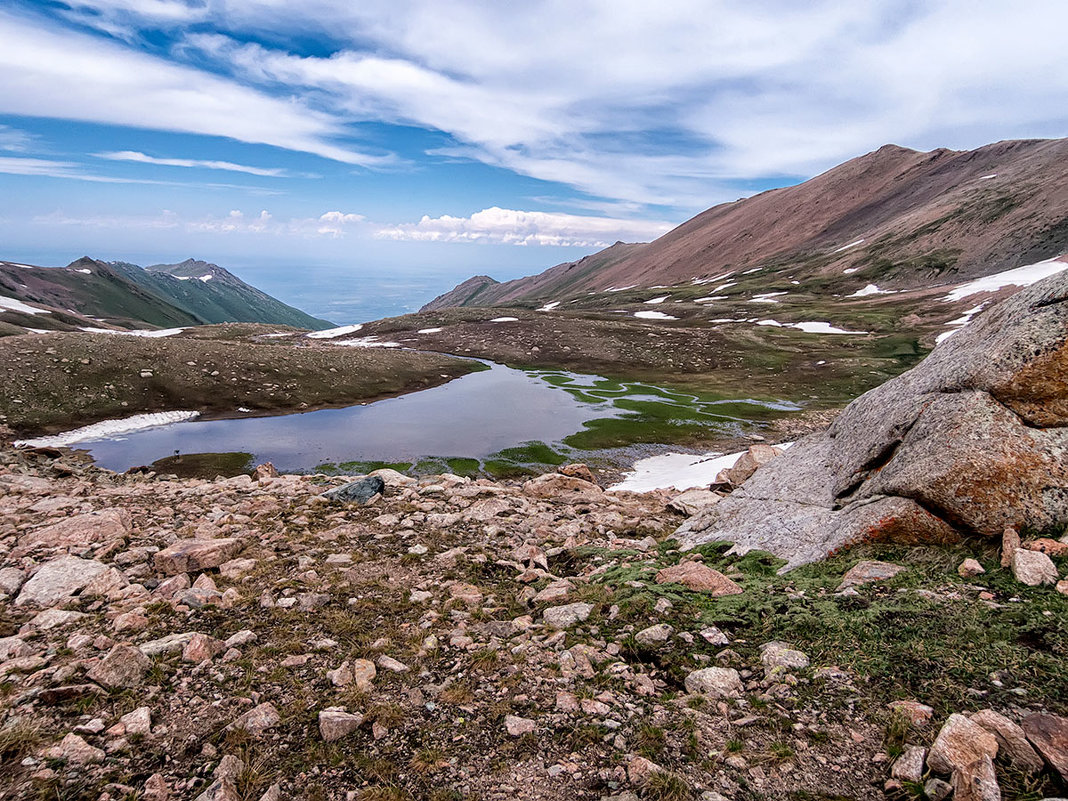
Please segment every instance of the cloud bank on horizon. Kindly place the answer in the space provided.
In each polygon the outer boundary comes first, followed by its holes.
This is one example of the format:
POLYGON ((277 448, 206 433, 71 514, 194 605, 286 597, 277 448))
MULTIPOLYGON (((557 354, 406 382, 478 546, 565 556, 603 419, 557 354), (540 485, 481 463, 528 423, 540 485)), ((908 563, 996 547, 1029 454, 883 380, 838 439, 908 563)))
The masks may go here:
POLYGON ((534 0, 524 5, 426 0, 302 0, 62 0, 50 4, 12 0, 0 16, 0 181, 15 188, 0 207, 0 232, 30 250, 30 237, 56 230, 53 247, 92 245, 88 231, 108 231, 116 250, 185 242, 210 254, 219 235, 242 235, 249 252, 306 253, 311 238, 321 259, 351 258, 353 241, 368 242, 372 254, 402 242, 553 246, 569 257, 578 249, 653 238, 700 209, 763 189, 792 183, 888 142, 919 148, 969 148, 1003 138, 1064 136, 1068 114, 1068 70, 1060 69, 1068 6, 1046 0, 949 0, 936 4, 880 0, 867 3, 699 0, 670 0, 654 5, 630 0, 534 0), (164 230, 171 239, 147 239, 164 230))

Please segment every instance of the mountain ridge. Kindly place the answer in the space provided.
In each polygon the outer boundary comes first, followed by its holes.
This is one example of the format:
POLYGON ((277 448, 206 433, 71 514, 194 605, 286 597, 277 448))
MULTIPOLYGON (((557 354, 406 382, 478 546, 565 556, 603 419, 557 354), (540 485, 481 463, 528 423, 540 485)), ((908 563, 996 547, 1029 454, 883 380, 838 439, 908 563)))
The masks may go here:
POLYGON ((128 262, 107 262, 84 255, 64 267, 47 267, 0 261, 0 294, 8 303, 0 303, 0 333, 22 333, 26 330, 72 330, 103 325, 121 328, 179 327, 228 322, 264 323, 316 329, 331 327, 333 323, 315 318, 253 287, 218 265, 193 259, 175 264, 158 264, 144 268, 128 262), (39 312, 10 308, 17 303, 42 307, 39 312))
MULTIPOLYGON (((891 144, 850 160, 795 186, 773 189, 703 211, 651 243, 634 245, 618 243, 577 261, 559 264, 533 276, 484 286, 464 303, 458 287, 426 304, 424 312, 452 305, 503 305, 555 300, 622 287, 672 285, 755 268, 788 268, 799 275, 827 277, 877 266, 881 282, 893 289, 914 285, 915 281, 949 283, 1020 266, 1064 252, 1068 244, 1068 139, 1002 141, 969 151, 939 149, 923 152, 891 144)), ((863 285, 844 279, 842 289, 859 290, 863 285)))

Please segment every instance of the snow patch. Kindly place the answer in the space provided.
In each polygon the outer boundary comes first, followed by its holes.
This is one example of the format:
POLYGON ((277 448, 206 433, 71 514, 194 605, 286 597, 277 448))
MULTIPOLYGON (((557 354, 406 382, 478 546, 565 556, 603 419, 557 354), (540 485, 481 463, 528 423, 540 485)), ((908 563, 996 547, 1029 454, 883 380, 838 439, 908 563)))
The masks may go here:
POLYGON ((855 241, 840 247, 833 251, 832 250, 832 254, 839 253, 857 246, 863 243, 865 240, 862 238, 855 241))
POLYGON ((1066 257, 1060 256, 1029 265, 983 277, 962 285, 953 290, 942 299, 947 302, 958 301, 981 292, 993 292, 1007 286, 1028 286, 1040 280, 1068 269, 1068 262, 1059 260, 1066 257))
POLYGON ((819 321, 813 321, 783 324, 773 319, 757 321, 756 325, 765 326, 789 328, 794 328, 807 333, 824 334, 837 334, 864 335, 869 332, 857 331, 851 331, 838 328, 827 322, 819 321))
POLYGON ((206 274, 208 275, 201 276, 197 279, 203 282, 207 282, 211 280, 213 276, 210 274, 206 274))
POLYGON ((609 292, 619 292, 635 288, 637 287, 636 283, 635 285, 631 285, 620 287, 616 287, 610 288, 605 291, 609 292))
POLYGON ((758 267, 748 270, 744 271, 741 275, 746 275, 755 273, 760 271, 764 269, 763 267, 758 267))
POLYGON ((634 317, 642 319, 657 320, 676 320, 679 318, 657 311, 640 311, 634 313, 634 317))
MULTIPOLYGON (((651 457, 637 461, 630 472, 625 473, 622 481, 608 488, 608 491, 646 492, 658 489, 672 489, 682 490, 698 487, 705 487, 712 483, 720 471, 732 467, 745 451, 723 455, 716 453, 701 455, 672 453, 651 457)), ((794 443, 783 443, 776 446, 785 449, 794 443)))
POLYGON ((960 317, 945 323, 954 327, 939 334, 936 338, 936 345, 948 338, 958 330, 970 323, 971 319, 985 307, 988 303, 982 303, 977 306, 968 310, 960 317))
POLYGON ((847 268, 843 270, 843 274, 848 275, 858 272, 859 268, 847 268))
POLYGON ((172 336, 180 333, 186 329, 182 328, 177 328, 154 330, 126 330, 108 329, 92 327, 80 327, 80 330, 91 333, 96 333, 120 335, 141 337, 148 338, 159 338, 172 336))
POLYGON ((41 314, 49 314, 50 312, 44 309, 36 308, 28 305, 16 299, 3 296, 0 296, 0 310, 7 310, 25 313, 32 315, 41 314))
POLYGON ((648 300, 644 301, 645 304, 653 305, 662 303, 667 300, 669 296, 661 296, 648 300))
POLYGON ((713 295, 700 298, 693 301, 698 303, 707 302, 729 298, 725 295, 713 295))
POLYGON ((551 311, 555 308, 560 305, 561 301, 552 301, 537 309, 536 311, 545 312, 551 311))
POLYGON ((430 328, 420 329, 415 333, 422 334, 429 334, 441 332, 444 329, 435 327, 437 328, 430 328))
POLYGON ((79 269, 75 270, 76 272, 84 274, 91 275, 93 271, 87 268, 81 268, 83 269, 79 269))
POLYGON ((883 294, 894 294, 897 292, 893 290, 883 290, 874 284, 868 284, 863 288, 847 296, 848 297, 862 297, 883 294))
POLYGON ((787 292, 783 291, 784 292, 774 292, 757 295, 750 299, 748 302, 753 303, 779 303, 780 301, 773 299, 777 297, 787 295, 787 292))
POLYGON ((978 180, 988 180, 997 177, 997 173, 993 173, 995 174, 990 174, 982 176, 980 176, 978 180))
POLYGON ((331 339, 348 334, 354 333, 359 331, 363 328, 363 324, 351 324, 330 329, 311 332, 306 335, 307 338, 318 339, 331 339))
POLYGON ((401 343, 389 341, 382 341, 376 336, 371 336, 337 341, 334 345, 367 348, 396 348, 401 347, 401 343))
POLYGON ((134 415, 127 418, 104 421, 56 435, 16 441, 14 445, 33 447, 61 447, 77 443, 95 440, 115 438, 129 433, 191 420, 199 416, 199 411, 169 411, 134 415))
POLYGON ((507 317, 500 317, 491 319, 489 322, 495 323, 512 322, 518 321, 518 318, 505 316, 507 317))

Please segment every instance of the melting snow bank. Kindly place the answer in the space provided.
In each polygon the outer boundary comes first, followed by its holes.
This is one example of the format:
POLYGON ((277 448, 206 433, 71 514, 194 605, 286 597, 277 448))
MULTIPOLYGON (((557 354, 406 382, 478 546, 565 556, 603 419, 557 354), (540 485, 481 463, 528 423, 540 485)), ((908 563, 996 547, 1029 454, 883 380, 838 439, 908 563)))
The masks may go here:
POLYGON ((941 333, 936 338, 936 344, 940 343, 949 337, 958 330, 968 324, 974 316, 982 310, 988 303, 982 303, 979 305, 966 311, 961 317, 948 322, 947 325, 954 326, 954 328, 941 333))
POLYGON ((396 348, 401 347, 401 343, 388 341, 382 341, 376 336, 367 336, 369 337, 358 338, 339 341, 333 344, 341 346, 372 348, 376 347, 387 348, 396 348))
POLYGON ((443 329, 439 327, 435 328, 426 328, 417 330, 416 334, 427 334, 438 333, 442 331, 443 329))
POLYGON ((363 324, 351 324, 335 328, 311 332, 306 335, 307 338, 318 339, 330 339, 359 331, 363 328, 363 324))
POLYGON ((1047 277, 1068 269, 1068 261, 1061 261, 1066 256, 1060 256, 1043 261, 983 277, 962 285, 953 290, 943 298, 944 302, 957 301, 981 292, 994 292, 1006 286, 1028 286, 1047 277))
POLYGON ((197 411, 170 411, 135 415, 124 419, 103 421, 56 435, 16 441, 15 446, 42 447, 61 447, 81 442, 111 438, 139 431, 194 419, 200 415, 197 411))
POLYGON ((761 326, 784 327, 788 327, 797 329, 807 333, 826 334, 838 334, 865 335, 870 332, 858 331, 851 331, 842 329, 835 327, 828 322, 816 321, 782 324, 774 320, 769 319, 757 322, 756 324, 761 326))
MULTIPOLYGON (((725 455, 712 453, 703 455, 672 453, 651 457, 637 461, 630 472, 625 473, 623 481, 608 488, 608 491, 621 491, 644 492, 660 489, 673 489, 682 490, 710 485, 721 470, 732 467, 745 451, 725 455)), ((776 446, 785 449, 794 443, 781 443, 776 446)))
POLYGON ((536 311, 543 312, 551 311, 555 308, 560 305, 561 301, 552 301, 537 309, 536 311))
POLYGON ((893 294, 897 292, 894 290, 883 290, 874 284, 868 284, 863 288, 847 296, 848 297, 863 297, 872 295, 887 294, 893 294))
POLYGON ((500 317, 489 320, 489 322, 493 323, 512 322, 518 321, 518 318, 512 317, 500 317))
POLYGON ((125 330, 107 329, 91 327, 80 327, 80 330, 91 333, 98 333, 120 335, 143 337, 148 338, 159 338, 172 336, 180 333, 186 329, 182 328, 177 328, 154 330, 125 330))
POLYGON ((33 315, 51 313, 44 309, 32 307, 16 299, 3 296, 0 296, 0 310, 9 310, 33 315))
POLYGON ((659 320, 677 320, 678 318, 659 311, 640 311, 634 313, 634 317, 642 319, 659 320))
POLYGON ((862 238, 855 241, 842 246, 832 251, 831 250, 832 255, 852 248, 864 243, 865 239, 862 238))

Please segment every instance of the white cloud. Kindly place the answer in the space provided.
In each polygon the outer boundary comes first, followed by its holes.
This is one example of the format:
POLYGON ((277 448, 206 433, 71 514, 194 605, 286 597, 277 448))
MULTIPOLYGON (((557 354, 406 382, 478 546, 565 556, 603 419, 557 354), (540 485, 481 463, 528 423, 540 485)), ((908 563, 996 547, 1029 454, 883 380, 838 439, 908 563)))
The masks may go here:
POLYGON ((138 215, 112 215, 72 216, 60 211, 35 217, 33 223, 48 226, 58 225, 101 230, 150 230, 171 229, 193 234, 249 235, 266 235, 278 237, 317 238, 335 238, 343 236, 356 225, 366 220, 362 215, 333 211, 316 218, 301 218, 277 219, 266 209, 250 217, 237 208, 223 215, 184 216, 171 210, 164 210, 158 213, 138 215))
POLYGON ((535 1, 523 4, 374 0, 352 3, 306 0, 297 7, 277 0, 226 0, 214 8, 223 28, 254 28, 313 35, 327 31, 332 41, 349 42, 327 58, 234 41, 218 34, 189 37, 189 48, 249 81, 278 90, 315 92, 342 117, 418 125, 450 133, 458 143, 438 154, 470 158, 541 179, 562 182, 597 196, 633 202, 700 207, 741 194, 731 183, 769 176, 809 175, 890 141, 914 147, 972 147, 1004 137, 1063 135, 1068 127, 1068 71, 1054 68, 1063 61, 1060 31, 1068 24, 1068 5, 1032 0, 1011 4, 980 0, 903 5, 892 0, 858 3, 820 0, 804 3, 737 4, 723 0, 665 0, 654 7, 636 0, 535 1))
POLYGON ((673 227, 670 223, 626 220, 565 214, 511 210, 492 207, 466 217, 441 216, 435 219, 425 215, 419 222, 381 227, 376 232, 377 237, 387 239, 444 242, 479 242, 496 244, 604 247, 617 240, 648 241, 665 233, 673 227))
POLYGON ((176 64, 92 36, 63 30, 50 30, 27 20, 0 12, 0 113, 68 119, 171 131, 218 136, 316 154, 329 159, 364 166, 383 166, 394 162, 391 157, 362 153, 333 141, 343 130, 338 119, 310 108, 302 101, 278 98, 197 69, 176 64))
POLYGON ((153 157, 137 151, 119 151, 93 154, 99 158, 116 161, 124 161, 164 166, 231 171, 266 177, 278 177, 286 175, 286 170, 278 168, 262 168, 233 163, 226 161, 170 158, 161 158, 153 157))
POLYGON ((23 152, 29 149, 35 138, 26 132, 11 127, 6 125, 0 125, 0 151, 17 152, 23 152))

